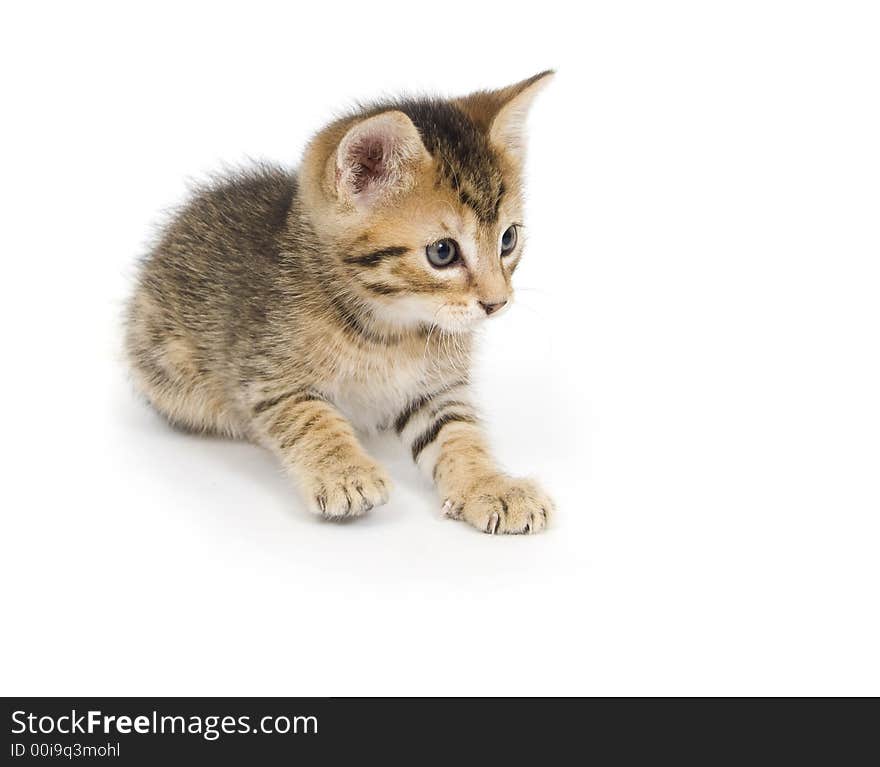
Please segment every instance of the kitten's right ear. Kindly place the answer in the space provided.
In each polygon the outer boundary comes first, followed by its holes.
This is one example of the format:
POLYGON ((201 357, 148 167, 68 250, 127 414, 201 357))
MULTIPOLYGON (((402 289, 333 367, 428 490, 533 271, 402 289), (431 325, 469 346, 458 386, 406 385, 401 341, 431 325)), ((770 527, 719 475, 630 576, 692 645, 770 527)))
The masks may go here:
POLYGON ((396 110, 381 113, 361 121, 352 126, 340 141, 336 153, 336 190, 340 199, 360 209, 370 208, 398 192, 407 190, 412 184, 420 164, 430 157, 414 124, 404 113, 396 110))
POLYGON ((505 151, 521 162, 525 153, 525 123, 528 112, 535 97, 552 79, 555 74, 553 70, 546 70, 511 86, 493 91, 478 91, 455 101, 488 135, 493 144, 505 151))

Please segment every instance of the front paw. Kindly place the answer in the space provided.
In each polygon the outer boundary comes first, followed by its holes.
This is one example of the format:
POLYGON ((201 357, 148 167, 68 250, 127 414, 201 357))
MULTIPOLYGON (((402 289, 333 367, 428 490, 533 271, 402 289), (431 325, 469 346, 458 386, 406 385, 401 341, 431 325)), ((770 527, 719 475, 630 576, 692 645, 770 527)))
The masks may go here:
POLYGON ((486 533, 525 534, 540 532, 546 527, 553 511, 553 502, 535 482, 525 479, 517 479, 501 475, 494 475, 474 482, 458 492, 450 493, 443 506, 444 516, 455 519, 462 519, 486 533))
POLYGON ((391 485, 389 478, 381 467, 366 458, 358 458, 343 462, 309 476, 304 483, 304 491, 311 510, 315 513, 329 519, 340 519, 361 516, 374 507, 387 502, 391 485))

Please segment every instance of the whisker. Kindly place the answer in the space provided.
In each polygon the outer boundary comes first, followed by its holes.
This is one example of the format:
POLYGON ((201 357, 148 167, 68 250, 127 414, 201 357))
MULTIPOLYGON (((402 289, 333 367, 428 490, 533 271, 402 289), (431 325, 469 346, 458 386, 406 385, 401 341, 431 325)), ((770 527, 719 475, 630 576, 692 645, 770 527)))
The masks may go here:
POLYGON ((547 290, 540 288, 533 287, 527 286, 516 286, 516 292, 525 291, 544 294, 548 294, 547 290))

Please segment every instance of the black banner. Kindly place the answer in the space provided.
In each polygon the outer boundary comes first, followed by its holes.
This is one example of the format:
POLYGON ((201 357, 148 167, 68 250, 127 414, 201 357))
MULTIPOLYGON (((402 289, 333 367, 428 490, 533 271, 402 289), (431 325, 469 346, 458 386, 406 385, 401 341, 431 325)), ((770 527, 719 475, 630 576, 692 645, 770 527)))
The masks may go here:
POLYGON ((789 763, 796 757, 842 765, 877 759, 876 730, 880 708, 876 699, 368 699, 234 698, 4 698, 3 703, 5 764, 27 764, 89 761, 115 765, 200 764, 290 764, 297 759, 369 758, 402 757, 414 764, 441 758, 467 763, 478 757, 513 755, 547 765, 602 756, 602 764, 663 759, 708 764, 734 759, 748 764, 789 763))

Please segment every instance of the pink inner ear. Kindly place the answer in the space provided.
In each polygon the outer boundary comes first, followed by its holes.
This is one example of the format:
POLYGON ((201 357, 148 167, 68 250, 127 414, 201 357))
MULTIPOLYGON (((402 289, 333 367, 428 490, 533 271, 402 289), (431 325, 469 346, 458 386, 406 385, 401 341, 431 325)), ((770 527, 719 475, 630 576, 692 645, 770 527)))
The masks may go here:
POLYGON ((349 160, 353 178, 353 191, 359 193, 363 191, 371 181, 379 180, 387 171, 387 153, 384 140, 381 136, 371 135, 364 137, 349 149, 349 160))

